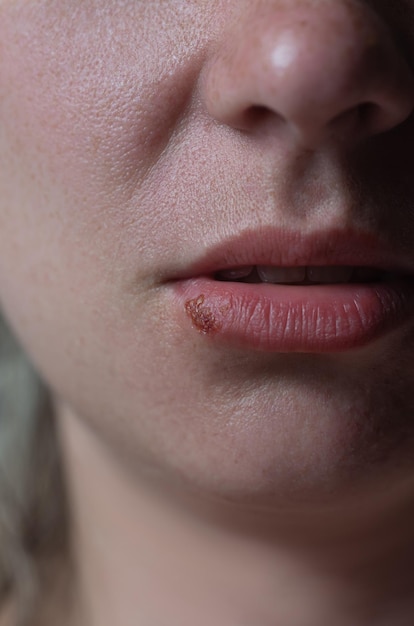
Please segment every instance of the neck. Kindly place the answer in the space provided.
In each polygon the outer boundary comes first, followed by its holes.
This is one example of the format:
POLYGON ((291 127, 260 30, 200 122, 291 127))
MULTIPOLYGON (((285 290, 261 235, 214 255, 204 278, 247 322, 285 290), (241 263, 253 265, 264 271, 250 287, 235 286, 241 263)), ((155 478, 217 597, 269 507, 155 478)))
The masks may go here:
POLYGON ((133 476, 79 420, 66 409, 61 409, 60 419, 73 522, 72 548, 78 577, 77 586, 82 626, 96 626, 109 623, 125 626, 132 623, 176 626, 221 624, 240 626, 246 623, 273 625, 314 626, 326 623, 365 626, 381 625, 410 626, 414 621, 414 601, 410 598, 414 579, 414 506, 383 503, 386 512, 368 514, 359 508, 359 518, 344 515, 344 511, 302 514, 299 521, 291 516, 282 523, 280 518, 234 505, 225 507, 211 502, 202 505, 190 496, 182 497, 173 487, 163 488, 162 481, 142 474, 133 476))

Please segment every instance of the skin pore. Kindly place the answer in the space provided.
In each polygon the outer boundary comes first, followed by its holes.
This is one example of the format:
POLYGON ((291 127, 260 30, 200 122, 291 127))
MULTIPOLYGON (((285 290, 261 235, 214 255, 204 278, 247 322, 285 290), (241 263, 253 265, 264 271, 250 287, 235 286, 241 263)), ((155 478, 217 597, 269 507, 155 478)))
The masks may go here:
POLYGON ((71 613, 60 595, 44 600, 43 612, 54 611, 48 622, 81 626, 210 626, 321 626, 411 626, 414 620, 414 533, 413 322, 361 348, 341 353, 263 353, 220 344, 196 331, 177 302, 174 282, 208 251, 229 238, 275 228, 305 233, 354 232, 377 239, 413 272, 414 213, 411 156, 414 127, 410 115, 414 105, 414 2, 383 2, 355 0, 0 0, 0 305, 21 342, 52 391, 69 494, 74 572, 71 613))

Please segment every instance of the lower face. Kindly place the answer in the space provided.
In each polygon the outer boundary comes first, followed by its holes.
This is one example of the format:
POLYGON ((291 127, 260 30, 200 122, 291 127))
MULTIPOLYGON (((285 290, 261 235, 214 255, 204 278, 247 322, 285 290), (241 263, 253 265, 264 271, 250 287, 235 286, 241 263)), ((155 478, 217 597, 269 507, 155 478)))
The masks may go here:
POLYGON ((223 500, 290 507, 318 501, 333 502, 347 494, 378 493, 387 486, 408 484, 413 469, 414 327, 410 319, 394 330, 345 350, 267 350, 220 340, 194 327, 173 279, 218 242, 217 233, 227 236, 275 226, 289 230, 342 229, 351 222, 360 231, 370 223, 409 255, 414 237, 414 225, 407 212, 414 191, 407 172, 407 136, 393 138, 393 164, 377 156, 374 144, 352 166, 344 161, 335 171, 323 157, 312 164, 321 183, 317 191, 308 180, 302 184, 306 198, 323 197, 312 214, 287 207, 284 185, 291 163, 283 151, 271 158, 200 114, 182 118, 218 20, 213 4, 161 2, 157 10, 146 0, 126 0, 121 3, 63 0, 14 2, 5 0, 0 1, 0 303, 21 341, 56 396, 64 400, 76 414, 140 470, 143 466, 156 467, 163 479, 223 500), (353 198, 352 207, 336 211, 345 196, 353 198), (400 199, 398 210, 389 211, 392 194, 400 199), (352 185, 358 167, 358 189, 352 185), (183 18, 175 19, 179 7, 183 18))

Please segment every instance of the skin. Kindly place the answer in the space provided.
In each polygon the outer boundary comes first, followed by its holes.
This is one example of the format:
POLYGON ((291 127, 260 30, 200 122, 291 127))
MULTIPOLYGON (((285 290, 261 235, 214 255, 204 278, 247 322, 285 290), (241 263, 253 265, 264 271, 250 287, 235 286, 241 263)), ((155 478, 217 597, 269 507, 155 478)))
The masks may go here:
MULTIPOLYGON (((380 237, 414 264, 414 185, 410 166, 414 126, 408 116, 413 106, 414 2, 300 0, 0 0, 0 306, 53 393, 69 490, 76 578, 73 622, 79 625, 260 625, 410 626, 414 621, 413 581, 414 412, 413 323, 362 349, 343 354, 271 355, 226 348, 205 340, 174 305, 170 279, 190 266, 207 248, 232 235, 270 225, 310 232, 323 228, 358 230, 380 237), (363 87, 371 100, 392 103, 380 120, 354 123, 363 87), (269 62, 282 40, 290 52, 277 67, 269 62), (370 45, 378 46, 382 61, 365 62, 370 45), (251 103, 260 108, 253 118, 245 114, 251 103)), ((59 598, 54 611, 63 619, 59 598)))

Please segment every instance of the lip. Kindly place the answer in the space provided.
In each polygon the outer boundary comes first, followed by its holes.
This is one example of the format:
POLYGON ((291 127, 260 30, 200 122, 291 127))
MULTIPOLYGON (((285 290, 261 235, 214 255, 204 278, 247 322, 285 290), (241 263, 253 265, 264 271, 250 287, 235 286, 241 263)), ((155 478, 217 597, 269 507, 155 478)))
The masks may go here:
POLYGON ((408 261, 387 243, 370 234, 339 230, 307 234, 294 231, 268 229, 249 231, 221 242, 207 251, 173 280, 174 307, 184 324, 193 326, 198 332, 215 342, 229 344, 240 348, 272 352, 341 352, 365 346, 411 321, 414 311, 414 288, 412 260, 408 261), (324 285, 281 285, 219 281, 213 278, 218 271, 250 265, 305 266, 350 266, 375 268, 392 272, 396 277, 386 282, 370 283, 351 283, 324 285))

